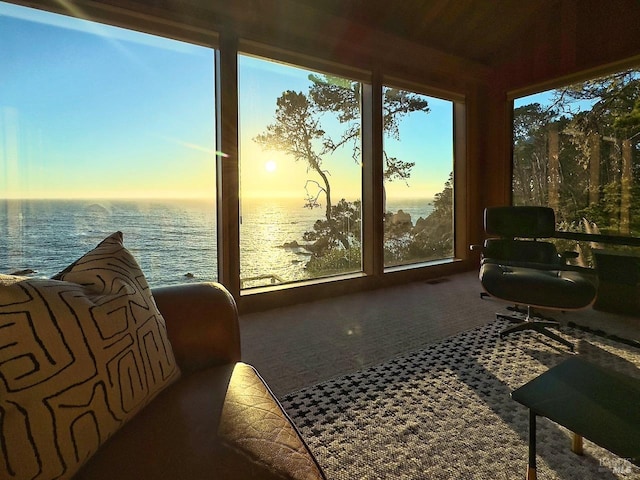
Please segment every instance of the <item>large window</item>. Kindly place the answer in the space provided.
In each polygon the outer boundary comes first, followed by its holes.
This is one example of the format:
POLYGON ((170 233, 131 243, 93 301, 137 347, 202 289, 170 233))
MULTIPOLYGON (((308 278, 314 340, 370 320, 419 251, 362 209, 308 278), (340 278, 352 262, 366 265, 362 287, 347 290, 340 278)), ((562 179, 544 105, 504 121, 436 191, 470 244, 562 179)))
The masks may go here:
POLYGON ((453 102, 386 86, 383 91, 384 168, 385 194, 385 232, 384 255, 386 267, 410 264, 452 258, 454 252, 453 217, 453 102))
MULTIPOLYGON (((548 205, 556 211, 558 231, 625 237, 640 237, 640 69, 630 69, 528 96, 514 100, 513 155, 513 203, 517 205, 548 205)), ((585 253, 585 262, 590 262, 589 250, 592 244, 584 242, 578 245, 585 253)))
POLYGON ((240 229, 241 287, 249 288, 361 271, 361 202, 362 180, 361 157, 361 84, 346 78, 326 75, 242 54, 239 58, 240 175, 241 223, 240 229))
MULTIPOLYGON (((266 298, 290 286, 331 290, 330 281, 358 278, 357 284, 388 282, 375 277, 409 278, 403 270, 433 262, 452 261, 454 252, 454 184, 454 129, 462 130, 463 99, 446 100, 434 90, 379 73, 308 56, 238 37, 233 30, 218 34, 202 26, 189 25, 92 3, 82 15, 96 16, 100 23, 0 2, 0 272, 51 277, 115 231, 123 231, 125 246, 135 255, 152 286, 219 279, 238 298, 266 298), (136 30, 105 25, 121 23, 136 30)), ((458 154, 465 149, 462 135, 455 137, 458 154)), ((459 169, 455 180, 464 182, 459 169)))
POLYGON ((139 261, 151 285, 217 279, 215 200, 214 49, 30 9, 0 2, 0 45, 2 61, 0 84, 0 273, 20 271, 43 276, 55 274, 115 230, 123 231, 125 244, 139 261))

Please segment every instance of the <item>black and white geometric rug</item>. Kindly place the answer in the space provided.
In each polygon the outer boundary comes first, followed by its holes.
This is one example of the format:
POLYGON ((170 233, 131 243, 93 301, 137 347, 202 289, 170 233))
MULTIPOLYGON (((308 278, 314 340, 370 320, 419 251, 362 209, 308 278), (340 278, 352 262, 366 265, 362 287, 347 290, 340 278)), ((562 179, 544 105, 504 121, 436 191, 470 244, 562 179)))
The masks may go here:
MULTIPOLYGON (((465 332, 415 352, 402 355, 384 363, 289 394, 282 399, 282 404, 298 427, 329 479, 478 479, 495 480, 524 478, 527 464, 528 410, 510 398, 510 392, 568 357, 570 352, 535 332, 521 332, 500 340, 499 333, 508 323, 496 321, 485 326, 465 332)), ((574 455, 570 449, 570 432, 542 417, 538 422, 538 479, 640 479, 640 468, 585 440, 585 456, 574 455)), ((573 328, 564 327, 561 334, 576 343, 576 353, 588 360, 640 377, 640 349, 573 328)))

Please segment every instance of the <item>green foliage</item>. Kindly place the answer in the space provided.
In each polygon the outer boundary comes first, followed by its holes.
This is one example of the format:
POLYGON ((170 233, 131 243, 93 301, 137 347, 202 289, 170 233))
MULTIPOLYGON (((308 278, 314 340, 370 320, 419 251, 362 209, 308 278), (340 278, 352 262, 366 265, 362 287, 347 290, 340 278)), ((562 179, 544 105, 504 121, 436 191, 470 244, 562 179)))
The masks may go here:
POLYGON ((314 257, 320 257, 328 254, 328 252, 341 247, 341 237, 345 237, 349 239, 349 245, 359 245, 361 236, 361 201, 349 202, 342 198, 337 205, 332 206, 331 213, 331 221, 325 220, 317 220, 313 227, 313 231, 305 232, 303 240, 314 243, 309 248, 312 252, 314 257), (335 233, 336 231, 340 233, 340 238, 335 233))
POLYGON ((514 109, 513 139, 513 203, 517 205, 556 205, 556 217, 563 227, 584 231, 587 224, 605 234, 636 235, 640 232, 640 151, 638 144, 640 137, 640 70, 627 70, 614 74, 554 90, 553 104, 546 109, 535 103, 514 109), (558 154, 558 177, 553 177, 549 168, 549 159, 551 154, 558 154), (559 147, 558 152, 551 152, 551 131, 558 131, 559 147), (630 172, 624 169, 625 162, 632 163, 630 172), (548 198, 552 191, 558 191, 558 197, 548 198), (582 107, 580 111, 575 109, 576 104, 582 107))
POLYGON ((314 276, 338 274, 353 271, 361 271, 361 250, 359 245, 343 249, 339 248, 326 251, 322 256, 312 256, 306 266, 306 270, 314 276))
POLYGON ((255 137, 254 140, 264 148, 282 151, 291 156, 297 161, 307 161, 312 168, 319 168, 322 164, 322 151, 318 152, 314 147, 316 142, 324 139, 325 133, 321 127, 318 118, 314 115, 315 107, 303 93, 287 90, 277 100, 275 118, 275 122, 267 126, 265 132, 255 137))

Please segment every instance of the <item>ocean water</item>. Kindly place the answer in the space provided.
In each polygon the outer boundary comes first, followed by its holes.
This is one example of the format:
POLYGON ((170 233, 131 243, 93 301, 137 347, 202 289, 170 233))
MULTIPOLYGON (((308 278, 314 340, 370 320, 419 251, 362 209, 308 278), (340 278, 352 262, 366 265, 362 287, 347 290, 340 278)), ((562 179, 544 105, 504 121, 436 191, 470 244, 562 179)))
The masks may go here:
POLYGON ((38 276, 52 276, 77 259, 113 232, 120 230, 124 235, 124 243, 139 263, 151 285, 171 284, 183 281, 185 274, 190 273, 197 278, 211 280, 217 277, 216 248, 215 208, 213 202, 193 201, 50 200, 2 200, 0 204, 0 272, 7 273, 27 269, 34 270, 38 276))
MULTIPOLYGON (((29 269, 36 276, 51 277, 94 247, 107 236, 118 230, 123 232, 125 245, 139 263, 151 286, 168 285, 191 281, 209 281, 217 279, 217 238, 214 202, 205 200, 0 200, 0 273, 11 273, 29 269)), ((301 245, 303 232, 311 230, 314 222, 323 216, 323 209, 305 210, 302 199, 243 200, 241 208, 240 245, 241 277, 246 288, 270 284, 271 280, 288 282, 309 278, 304 267, 310 255, 304 248, 284 247, 295 240, 301 245), (255 281, 250 278, 273 275, 255 281)), ((433 210, 430 201, 422 199, 387 203, 387 210, 395 212, 399 209, 411 214, 414 223, 420 216, 425 217, 433 210)))

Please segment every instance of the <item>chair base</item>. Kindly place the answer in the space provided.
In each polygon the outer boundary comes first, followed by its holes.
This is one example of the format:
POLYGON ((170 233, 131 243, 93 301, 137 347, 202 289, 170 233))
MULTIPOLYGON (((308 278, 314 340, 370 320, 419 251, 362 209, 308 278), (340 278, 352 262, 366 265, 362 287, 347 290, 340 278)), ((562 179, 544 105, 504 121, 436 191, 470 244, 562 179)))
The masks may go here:
MULTIPOLYGON (((574 346, 571 342, 551 331, 547 328, 558 328, 560 323, 552 319, 532 314, 532 308, 528 305, 525 319, 509 315, 497 313, 495 318, 508 320, 517 324, 507 328, 500 332, 500 339, 511 333, 528 330, 533 330, 564 345, 569 348, 571 352, 574 352, 574 346)), ((518 307, 511 307, 510 310, 523 313, 518 307)))

